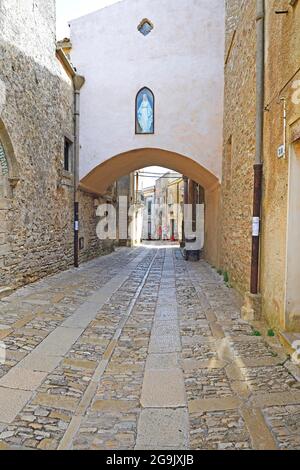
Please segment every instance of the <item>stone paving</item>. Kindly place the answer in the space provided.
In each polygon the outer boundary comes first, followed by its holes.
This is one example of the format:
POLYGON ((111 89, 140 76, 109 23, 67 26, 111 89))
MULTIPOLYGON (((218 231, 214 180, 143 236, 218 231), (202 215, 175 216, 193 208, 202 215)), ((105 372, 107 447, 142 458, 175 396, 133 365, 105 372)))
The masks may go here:
POLYGON ((134 249, 121 248, 115 253, 85 264, 78 270, 72 269, 23 288, 0 302, 0 339, 7 348, 6 362, 0 366, 0 449, 71 449, 118 450, 149 449, 153 450, 210 449, 300 449, 300 370, 293 366, 277 339, 266 336, 267 327, 263 323, 251 325, 240 318, 240 300, 236 293, 225 285, 221 277, 206 262, 193 263, 185 262, 178 247, 161 248, 148 246, 134 249), (259 330, 263 336, 254 336, 254 330, 259 330))

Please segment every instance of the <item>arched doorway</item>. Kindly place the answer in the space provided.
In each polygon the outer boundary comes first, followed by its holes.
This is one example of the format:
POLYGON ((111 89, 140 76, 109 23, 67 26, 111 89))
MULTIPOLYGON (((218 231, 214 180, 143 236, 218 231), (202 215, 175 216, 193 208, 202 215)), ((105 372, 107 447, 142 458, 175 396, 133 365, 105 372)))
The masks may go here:
MULTIPOLYGON (((3 266, 5 266, 5 260, 10 252, 11 250, 9 235, 12 231, 10 213, 12 208, 13 196, 13 190, 19 180, 18 175, 18 166, 15 157, 12 144, 3 122, 0 119, 0 261, 3 260, 3 266)), ((0 283, 0 297, 1 295, 1 289, 5 288, 7 281, 7 274, 5 268, 1 270, 0 283)))
POLYGON ((218 224, 220 195, 220 183, 218 177, 213 174, 194 160, 190 158, 177 153, 160 149, 145 148, 128 151, 111 158, 96 167, 80 181, 80 186, 83 190, 100 195, 105 193, 110 185, 120 178, 137 170, 150 166, 157 166, 169 168, 187 177, 203 187, 205 194, 205 233, 204 254, 206 259, 213 264, 217 266, 219 263, 219 228, 218 224))

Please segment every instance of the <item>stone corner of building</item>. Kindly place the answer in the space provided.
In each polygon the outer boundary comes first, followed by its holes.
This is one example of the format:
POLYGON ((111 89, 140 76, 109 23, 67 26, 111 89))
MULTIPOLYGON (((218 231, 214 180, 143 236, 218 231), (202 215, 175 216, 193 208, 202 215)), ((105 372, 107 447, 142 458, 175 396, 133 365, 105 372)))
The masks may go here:
POLYGON ((246 292, 244 296, 244 304, 241 309, 242 319, 248 321, 257 321, 261 320, 262 316, 262 298, 261 294, 251 294, 250 292, 246 292))

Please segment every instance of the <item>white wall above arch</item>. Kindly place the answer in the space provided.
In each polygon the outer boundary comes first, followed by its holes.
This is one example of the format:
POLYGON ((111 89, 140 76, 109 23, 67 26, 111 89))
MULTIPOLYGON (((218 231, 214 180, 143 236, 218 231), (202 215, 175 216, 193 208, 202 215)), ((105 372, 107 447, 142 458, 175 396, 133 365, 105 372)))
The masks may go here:
POLYGON ((221 180, 223 117, 224 65, 224 0, 123 0, 123 1, 71 22, 72 61, 79 73, 85 76, 86 82, 81 92, 80 177, 83 178, 96 167, 115 155, 119 155, 129 149, 158 148, 188 156, 221 180), (155 95, 155 135, 135 135, 135 95, 143 87, 149 87, 155 95), (144 17, 152 21, 154 28, 146 37, 136 29, 144 17))

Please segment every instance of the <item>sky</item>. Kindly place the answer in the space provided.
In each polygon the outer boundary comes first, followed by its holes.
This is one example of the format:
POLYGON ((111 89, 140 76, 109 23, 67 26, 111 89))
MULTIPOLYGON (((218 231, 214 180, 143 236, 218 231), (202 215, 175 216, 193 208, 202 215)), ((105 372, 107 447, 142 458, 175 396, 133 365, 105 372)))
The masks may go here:
POLYGON ((97 10, 109 5, 116 3, 121 0, 56 0, 57 10, 57 39, 60 40, 65 37, 69 37, 69 32, 68 21, 90 13, 97 10))
POLYGON ((170 171, 173 172, 173 170, 170 170, 166 168, 154 166, 150 166, 152 167, 148 167, 138 171, 142 173, 143 174, 148 174, 148 176, 142 177, 139 178, 139 190, 142 190, 151 187, 155 185, 155 181, 161 176, 170 171), (157 174, 157 176, 149 177, 153 175, 154 175, 157 174))

